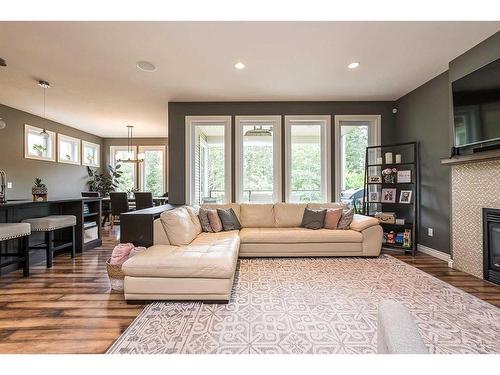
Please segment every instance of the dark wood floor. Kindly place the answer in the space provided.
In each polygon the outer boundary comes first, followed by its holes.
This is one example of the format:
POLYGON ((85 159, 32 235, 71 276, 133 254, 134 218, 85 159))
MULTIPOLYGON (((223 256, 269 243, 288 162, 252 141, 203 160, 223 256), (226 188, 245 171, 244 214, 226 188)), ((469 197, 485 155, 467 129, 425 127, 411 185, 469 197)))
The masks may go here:
MULTIPOLYGON (((112 247, 117 243, 119 227, 105 231, 103 246, 87 252, 73 260, 67 254, 55 257, 53 269, 47 270, 43 264, 32 267, 32 275, 28 278, 23 278, 21 272, 14 272, 0 277, 0 353, 103 353, 126 328, 141 311, 142 305, 126 305, 122 294, 111 291, 106 271, 105 262, 110 256, 112 247)), ((413 258, 409 256, 397 256, 398 258, 490 303, 500 307, 500 287, 484 281, 462 272, 450 269, 444 261, 422 254, 413 258)))

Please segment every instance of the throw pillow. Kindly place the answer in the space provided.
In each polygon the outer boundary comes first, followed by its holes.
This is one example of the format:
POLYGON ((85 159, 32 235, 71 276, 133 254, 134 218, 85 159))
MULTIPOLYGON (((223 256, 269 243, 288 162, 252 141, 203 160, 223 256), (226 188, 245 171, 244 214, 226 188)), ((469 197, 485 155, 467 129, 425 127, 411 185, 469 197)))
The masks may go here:
POLYGON ((223 230, 223 228, 222 223, 216 210, 215 209, 213 210, 208 210, 208 218, 210 223, 211 229, 212 227, 213 232, 219 232, 223 230))
POLYGON ((161 214, 160 218, 170 243, 170 244, 175 246, 186 245, 192 242, 201 232, 201 225, 195 225, 188 211, 185 207, 180 207, 175 209, 166 211, 161 214))
POLYGON ((229 209, 217 209, 217 212, 221 220, 224 231, 239 230, 241 229, 241 225, 233 209, 231 208, 229 209))
POLYGON ((304 211, 303 219, 302 220, 301 227, 302 227, 310 229, 319 229, 323 228, 326 211, 327 210, 313 210, 306 208, 304 211))
POLYGON ((325 216, 324 225, 324 229, 329 229, 333 230, 338 228, 338 224, 342 216, 343 212, 342 208, 338 208, 334 209, 327 209, 325 216))
POLYGON ((343 229, 345 230, 350 228, 350 224, 352 223, 354 215, 354 209, 344 210, 342 216, 338 224, 338 229, 343 229))
POLYGON ((202 227, 202 231, 205 232, 213 232, 208 216, 208 212, 209 210, 204 208, 200 208, 199 210, 199 214, 198 214, 200 222, 202 227))

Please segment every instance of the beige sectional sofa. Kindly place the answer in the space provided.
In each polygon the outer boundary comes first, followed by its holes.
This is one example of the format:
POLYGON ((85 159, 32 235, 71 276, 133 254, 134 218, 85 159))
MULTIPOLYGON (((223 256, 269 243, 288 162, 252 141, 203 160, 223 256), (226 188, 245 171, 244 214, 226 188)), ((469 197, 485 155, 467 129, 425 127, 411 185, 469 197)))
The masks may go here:
POLYGON ((380 254, 383 233, 377 219, 356 214, 349 230, 307 229, 299 227, 306 207, 314 209, 343 207, 340 203, 308 204, 277 203, 275 204, 244 204, 206 205, 211 208, 233 208, 242 226, 240 231, 209 233, 201 232, 201 227, 195 211, 192 207, 182 207, 164 213, 154 224, 154 244, 145 251, 129 259, 123 264, 125 296, 126 300, 196 300, 227 301, 230 297, 238 257, 353 256, 376 256, 380 254))

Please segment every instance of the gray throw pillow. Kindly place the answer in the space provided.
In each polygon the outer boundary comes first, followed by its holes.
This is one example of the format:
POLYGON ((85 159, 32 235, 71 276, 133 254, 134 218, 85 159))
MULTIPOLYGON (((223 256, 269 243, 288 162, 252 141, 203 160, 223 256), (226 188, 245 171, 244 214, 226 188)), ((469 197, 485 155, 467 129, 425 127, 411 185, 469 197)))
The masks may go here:
POLYGON ((310 229, 321 229, 324 225, 324 221, 326 213, 326 209, 320 210, 314 210, 307 208, 305 208, 301 226, 302 227, 310 229))
POLYGON ((217 212, 222 223, 224 231, 239 230, 241 229, 241 225, 233 209, 229 208, 230 209, 217 209, 217 212))
POLYGON ((205 232, 213 232, 213 230, 210 224, 208 216, 208 210, 203 208, 200 208, 199 210, 199 214, 198 214, 202 228, 202 231, 205 232))
POLYGON ((352 223, 354 214, 354 209, 350 209, 348 210, 344 210, 341 218, 339 221, 337 228, 346 230, 350 228, 350 224, 352 223))

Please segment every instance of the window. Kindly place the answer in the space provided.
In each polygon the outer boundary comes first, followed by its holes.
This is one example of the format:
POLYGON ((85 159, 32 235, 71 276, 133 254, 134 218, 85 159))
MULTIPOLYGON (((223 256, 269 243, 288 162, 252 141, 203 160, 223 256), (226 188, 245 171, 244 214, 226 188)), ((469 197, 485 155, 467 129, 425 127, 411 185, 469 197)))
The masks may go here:
POLYGON ((274 202, 281 201, 281 116, 236 116, 236 198, 237 202, 274 202))
POLYGON ((137 163, 120 163, 119 160, 134 159, 136 158, 137 151, 137 147, 133 145, 131 155, 129 152, 127 146, 110 146, 110 165, 116 168, 117 165, 120 165, 120 170, 122 173, 122 175, 118 182, 118 186, 116 191, 125 192, 130 192, 136 189, 136 175, 137 163))
POLYGON ((49 161, 56 161, 55 149, 56 133, 49 131, 45 131, 44 129, 35 127, 25 124, 25 158, 49 161))
POLYGON ((144 154, 144 161, 140 165, 140 173, 141 191, 152 192, 154 196, 162 196, 165 192, 165 146, 139 146, 139 154, 144 154))
POLYGON ((186 204, 219 203, 227 203, 231 201, 231 116, 186 116, 186 204))
POLYGON ((100 168, 100 145, 82 140, 82 165, 87 166, 100 168))
MULTIPOLYGON (((380 144, 380 115, 343 115, 341 116, 335 116, 335 127, 336 151, 336 199, 352 205, 357 201, 361 200, 363 196, 363 192, 365 169, 366 147, 380 144)), ((376 155, 369 155, 370 159, 375 162, 376 155)), ((374 148, 373 152, 377 152, 374 148)))
POLYGON ((80 165, 80 143, 81 143, 80 139, 75 138, 67 136, 62 134, 57 134, 58 142, 58 162, 63 163, 80 165))
POLYGON ((286 202, 326 202, 331 200, 331 185, 330 166, 331 148, 330 116, 285 116, 286 169, 286 202))

